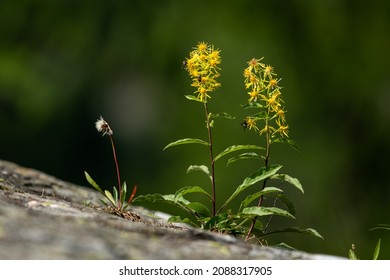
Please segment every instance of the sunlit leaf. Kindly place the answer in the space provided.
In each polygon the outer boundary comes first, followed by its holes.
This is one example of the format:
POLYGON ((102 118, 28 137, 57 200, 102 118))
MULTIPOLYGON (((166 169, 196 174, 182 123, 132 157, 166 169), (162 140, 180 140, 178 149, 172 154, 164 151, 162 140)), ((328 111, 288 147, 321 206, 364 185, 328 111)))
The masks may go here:
POLYGON ((198 102, 202 103, 206 103, 205 102, 197 98, 196 96, 192 95, 185 95, 185 99, 186 98, 189 100, 198 102))
POLYGON ((209 146, 209 143, 203 140, 199 139, 189 138, 184 138, 186 139, 181 139, 174 142, 172 142, 165 147, 164 147, 163 151, 164 150, 171 147, 180 145, 189 144, 199 144, 207 146, 209 146))
POLYGON ((84 171, 85 175, 86 178, 89 184, 102 194, 104 195, 104 193, 100 187, 99 186, 86 171, 84 171))
POLYGON ((121 200, 121 205, 123 205, 125 201, 127 193, 127 185, 125 181, 124 181, 122 185, 122 189, 121 200))
POLYGON ((187 174, 191 172, 199 171, 204 173, 211 179, 212 177, 209 170, 207 166, 203 165, 191 165, 187 170, 187 174))
POLYGON ((227 164, 228 166, 234 162, 239 160, 250 159, 262 159, 262 155, 261 157, 259 154, 252 152, 248 152, 250 153, 243 153, 237 156, 230 158, 227 162, 227 164))
POLYGON ((381 239, 379 239, 376 245, 373 256, 373 260, 377 260, 379 256, 381 244, 381 239))
POLYGON ((300 147, 296 142, 292 140, 287 138, 280 137, 275 139, 274 140, 273 138, 272 143, 281 143, 289 145, 289 146, 295 150, 300 153, 302 153, 302 151, 300 147))
POLYGON ((273 246, 278 247, 289 250, 296 251, 296 248, 293 247, 283 242, 281 243, 280 243, 273 246))
POLYGON ((210 198, 211 200, 211 197, 208 192, 207 192, 202 188, 198 186, 189 186, 180 189, 175 193, 173 201, 175 203, 179 200, 183 198, 184 195, 192 193, 199 193, 204 194, 210 198))
POLYGON ((317 237, 321 239, 325 239, 314 229, 310 228, 289 227, 285 228, 283 228, 268 232, 264 235, 268 235, 278 233, 284 233, 288 232, 293 233, 298 233, 311 235, 317 237))
POLYGON ((272 176, 271 175, 270 179, 278 179, 289 183, 298 189, 303 193, 304 193, 303 187, 302 186, 300 182, 297 178, 294 178, 286 174, 276 174, 272 176))
POLYGON ((114 198, 111 193, 107 190, 104 191, 105 195, 107 198, 111 203, 114 207, 117 207, 116 202, 114 198))
POLYGON ((266 187, 261 191, 257 192, 246 197, 242 202, 239 209, 241 210, 242 209, 246 207, 252 202, 256 199, 263 195, 270 193, 280 193, 284 192, 280 189, 275 187, 266 187))
POLYGON ((265 150, 264 148, 256 145, 234 145, 227 148, 219 154, 214 158, 214 161, 216 161, 222 157, 233 152, 235 152, 241 150, 252 150, 254 149, 265 150))
POLYGON ((221 207, 220 210, 223 208, 232 201, 235 197, 241 193, 249 187, 273 175, 279 170, 282 168, 282 165, 272 165, 267 167, 263 167, 256 171, 246 178, 244 180, 242 184, 238 186, 234 193, 231 195, 221 207))
POLYGON ((352 260, 358 260, 358 259, 354 250, 355 249, 349 249, 348 254, 349 259, 352 260))
POLYGON ((248 104, 242 105, 240 106, 244 109, 257 109, 265 107, 262 104, 253 102, 248 104))
POLYGON ((163 203, 167 204, 174 205, 186 211, 191 214, 193 214, 192 210, 187 207, 187 205, 191 202, 181 197, 176 200, 175 199, 175 195, 173 194, 163 195, 156 193, 158 194, 154 194, 140 195, 133 199, 133 203, 136 202, 142 202, 163 203))
POLYGON ((221 112, 223 113, 211 114, 210 117, 213 118, 221 118, 232 119, 230 120, 235 119, 235 117, 230 115, 231 114, 229 114, 225 112, 221 112))
POLYGON ((116 203, 117 202, 119 201, 118 196, 118 192, 115 186, 113 188, 113 197, 116 203))
POLYGON ((242 213, 248 215, 260 216, 277 215, 286 217, 290 218, 295 219, 295 217, 285 210, 281 209, 277 207, 265 207, 259 206, 261 207, 255 206, 251 207, 247 207, 242 210, 242 213))
POLYGON ((371 229, 369 230, 377 230, 379 229, 390 230, 390 225, 388 224, 379 224, 378 226, 371 229))

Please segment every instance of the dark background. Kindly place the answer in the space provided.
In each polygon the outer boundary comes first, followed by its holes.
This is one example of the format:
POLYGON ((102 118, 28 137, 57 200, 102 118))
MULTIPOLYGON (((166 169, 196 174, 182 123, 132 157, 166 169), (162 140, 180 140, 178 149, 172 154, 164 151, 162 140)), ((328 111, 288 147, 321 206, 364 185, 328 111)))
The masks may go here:
MULTIPOLYGON (((236 116, 236 120, 218 120, 214 129, 215 149, 219 151, 232 144, 259 144, 259 137, 242 129, 240 123, 247 112, 240 108, 248 99, 243 83, 243 69, 252 57, 265 57, 263 62, 273 65, 281 80, 291 137, 299 143, 303 151, 302 155, 281 144, 272 151, 271 163, 282 163, 284 172, 300 179, 305 189, 304 195, 293 189, 287 191, 297 208, 297 220, 293 223, 283 218, 275 219, 275 225, 297 225, 316 228, 325 237, 324 241, 303 235, 281 234, 270 238, 271 243, 285 242, 296 248, 312 252, 345 256, 352 243, 356 244, 358 257, 370 260, 378 237, 382 238, 381 259, 390 259, 390 231, 368 231, 379 223, 390 223, 389 137, 390 109, 389 53, 390 45, 390 1, 199 1, 7 1, 0 1, 0 158, 45 171, 62 179, 86 186, 83 171, 87 170, 96 181, 109 188, 117 182, 109 139, 98 134, 93 123, 102 114, 113 129, 123 179, 130 185, 138 184, 139 194, 156 193, 171 193, 183 186, 197 184, 209 188, 203 175, 195 174, 185 175, 186 168, 191 164, 207 164, 208 151, 200 146, 182 146, 162 152, 167 143, 184 137, 207 138, 202 105, 185 100, 184 95, 193 93, 188 76, 182 68, 182 61, 199 41, 205 41, 222 50, 222 88, 214 93, 209 105, 213 112, 225 111, 236 116)), ((261 163, 253 161, 238 163, 227 168, 222 161, 217 167, 217 186, 220 203, 261 163)), ((147 205, 155 209, 163 209, 161 205, 147 205)))

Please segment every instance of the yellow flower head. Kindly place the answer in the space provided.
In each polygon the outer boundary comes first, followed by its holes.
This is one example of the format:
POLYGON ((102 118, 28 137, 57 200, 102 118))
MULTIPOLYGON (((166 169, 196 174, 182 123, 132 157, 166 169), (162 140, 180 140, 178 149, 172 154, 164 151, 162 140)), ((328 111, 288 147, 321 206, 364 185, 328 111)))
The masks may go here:
POLYGON ((220 70, 219 65, 221 62, 220 50, 215 49, 214 46, 208 44, 204 42, 200 42, 190 53, 190 57, 186 59, 186 68, 192 80, 191 86, 196 88, 195 92, 198 100, 203 102, 207 102, 207 98, 212 98, 208 93, 215 91, 221 85, 216 79, 220 76, 219 71, 220 70))
MULTIPOLYGON (((273 67, 270 65, 263 64, 260 59, 254 58, 247 62, 248 66, 243 71, 245 88, 250 90, 246 93, 249 95, 248 103, 262 110, 262 118, 266 125, 260 130, 260 134, 267 133, 274 135, 278 132, 281 137, 288 137, 288 131, 289 127, 286 123, 285 114, 285 109, 282 107, 284 102, 282 98, 281 89, 279 85, 280 79, 278 79, 273 67)), ((248 127, 250 127, 249 123, 255 119, 248 117, 246 122, 248 127)))
POLYGON ((254 118, 246 118, 245 121, 246 126, 250 129, 248 130, 255 129, 253 130, 257 131, 259 130, 257 126, 256 127, 256 122, 254 118))
POLYGON ((275 133, 279 133, 281 137, 287 137, 288 139, 289 126, 283 123, 283 121, 277 120, 276 121, 277 126, 278 124, 278 129, 274 131, 274 135, 275 133))

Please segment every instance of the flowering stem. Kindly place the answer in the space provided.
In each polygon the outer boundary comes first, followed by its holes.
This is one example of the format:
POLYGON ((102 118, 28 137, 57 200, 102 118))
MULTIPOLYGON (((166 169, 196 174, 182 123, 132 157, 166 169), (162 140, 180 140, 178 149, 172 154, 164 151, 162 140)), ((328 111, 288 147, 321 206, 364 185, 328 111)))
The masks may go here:
MULTIPOLYGON (((266 129, 265 133, 266 137, 266 152, 264 160, 264 165, 267 169, 270 156, 270 149, 271 145, 270 134, 270 130, 268 126, 268 119, 267 117, 265 121, 266 129)), ((251 225, 245 239, 246 242, 250 237, 254 228, 255 224, 257 220, 257 216, 255 216, 252 221, 251 225)), ((260 207, 262 204, 264 198, 262 194, 259 198, 258 202, 257 207, 260 207)), ((266 185, 268 178, 264 179, 262 189, 263 190, 266 186, 266 185)))
POLYGON ((121 184, 119 168, 114 143, 112 134, 109 134, 110 139, 111 141, 113 153, 115 163, 116 167, 117 176, 118 180, 118 187, 119 195, 118 208, 121 209, 122 197, 122 188, 121 184))
POLYGON ((209 141, 210 160, 211 164, 211 173, 212 193, 212 215, 214 218, 216 211, 216 195, 215 178, 215 174, 213 150, 213 143, 211 129, 210 115, 208 109, 207 103, 204 103, 205 112, 206 116, 206 124, 208 133, 209 141))

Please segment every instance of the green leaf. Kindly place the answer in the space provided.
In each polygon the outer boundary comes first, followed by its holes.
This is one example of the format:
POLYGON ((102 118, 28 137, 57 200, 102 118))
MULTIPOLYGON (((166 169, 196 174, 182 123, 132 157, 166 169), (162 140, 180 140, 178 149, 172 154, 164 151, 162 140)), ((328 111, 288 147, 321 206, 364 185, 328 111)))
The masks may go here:
POLYGON ((219 154, 214 158, 214 162, 218 160, 220 158, 230 153, 241 150, 245 150, 256 149, 265 150, 264 148, 256 145, 234 145, 227 148, 219 154))
POLYGON ((294 205, 289 198, 285 195, 281 193, 282 194, 278 194, 277 196, 286 206, 288 208, 288 212, 293 215, 295 215, 295 207, 294 205))
POLYGON ((388 224, 379 224, 378 226, 371 229, 369 230, 377 230, 379 229, 390 230, 390 225, 388 224))
POLYGON ((186 144, 199 144, 207 146, 209 146, 209 143, 200 139, 188 138, 184 138, 186 139, 181 139, 174 142, 172 142, 165 147, 164 147, 163 151, 164 150, 171 147, 186 144))
POLYGON ((86 179, 87 179, 88 183, 92 186, 98 191, 102 194, 104 195, 104 193, 97 183, 94 181, 86 171, 84 171, 86 179))
POLYGON ((288 212, 282 209, 275 207, 267 207, 259 206, 261 207, 256 206, 251 207, 243 208, 242 213, 248 215, 260 216, 277 215, 286 217, 294 219, 296 218, 288 212))
POLYGON ((276 233, 284 233, 288 232, 293 233, 298 233, 311 235, 317 237, 321 239, 324 239, 315 229, 309 228, 290 227, 284 228, 283 228, 268 232, 264 235, 268 235, 276 233))
POLYGON ((180 189, 175 193, 173 201, 174 202, 176 203, 179 199, 183 198, 184 195, 191 193, 201 193, 206 195, 211 199, 212 199, 208 192, 207 192, 202 188, 198 186, 189 186, 180 189))
POLYGON ((358 260, 358 259, 354 250, 355 249, 349 249, 348 254, 349 259, 352 260, 358 260))
POLYGON ((376 245, 373 256, 373 260, 377 260, 379 256, 381 244, 381 239, 379 239, 376 245))
POLYGON ((272 143, 281 143, 289 145, 292 148, 298 152, 302 154, 302 151, 298 144, 294 141, 290 139, 286 138, 279 137, 279 138, 274 139, 273 138, 272 143))
POLYGON ((204 227, 207 229, 215 228, 217 224, 221 223, 222 222, 227 220, 228 214, 224 212, 216 215, 215 216, 210 218, 206 223, 204 227))
POLYGON ((187 170, 187 174, 191 172, 200 171, 204 173, 211 179, 212 179, 211 173, 210 172, 207 166, 203 165, 191 165, 187 170))
POLYGON ((219 211, 232 201, 235 197, 241 193, 249 187, 263 180, 268 178, 273 175, 279 170, 282 168, 282 165, 272 165, 267 167, 263 167, 256 171, 246 178, 244 180, 242 184, 238 186, 234 193, 231 195, 221 207, 219 211))
POLYGON ((125 181, 124 181, 122 185, 122 189, 121 204, 123 205, 126 199, 127 191, 127 185, 125 181))
POLYGON ((242 105, 240 106, 244 109, 257 109, 265 107, 262 104, 258 103, 248 103, 250 104, 242 105))
POLYGON ((140 195, 133 199, 133 202, 149 202, 156 203, 156 202, 169 204, 170 205, 174 205, 186 211, 191 214, 193 214, 191 210, 187 207, 186 207, 190 202, 182 197, 175 201, 175 196, 174 194, 162 195, 157 193, 155 194, 140 195))
POLYGON ((221 112, 223 113, 211 114, 210 117, 213 118, 222 118, 231 119, 231 120, 235 119, 235 117, 230 115, 231 114, 229 114, 225 112, 221 112))
POLYGON ((276 174, 272 176, 271 175, 270 179, 278 179, 289 183, 294 186, 298 189, 303 193, 304 193, 303 187, 302 186, 300 182, 297 178, 294 178, 286 174, 276 174))
POLYGON ((116 204, 116 202, 111 193, 107 190, 105 190, 105 195, 107 198, 111 203, 114 207, 118 206, 116 204))
POLYGON ((275 245, 273 246, 277 247, 293 251, 296 251, 296 248, 293 247, 283 242, 275 245))
POLYGON ((201 203, 197 202, 192 202, 186 205, 189 209, 191 209, 192 210, 201 217, 210 217, 211 215, 210 211, 209 210, 206 206, 201 203))
POLYGON ((113 197, 116 203, 119 201, 118 196, 118 192, 115 186, 113 188, 113 197))
POLYGON ((196 96, 192 95, 185 95, 185 99, 186 98, 189 100, 198 102, 202 103, 206 103, 205 102, 197 98, 196 96))
POLYGON ((246 197, 242 202, 239 209, 241 209, 238 211, 240 211, 246 207, 252 202, 256 199, 263 195, 270 193, 280 193, 284 192, 280 189, 275 187, 266 187, 261 191, 257 192, 246 197))
MULTIPOLYGON (((173 194, 164 195, 157 193, 154 194, 140 195, 135 198, 134 198, 133 202, 150 202, 154 203, 159 202, 163 202, 171 204, 175 204, 175 195, 173 194)), ((185 205, 189 203, 191 203, 183 198, 180 198, 176 201, 185 205)))
POLYGON ((230 158, 227 162, 227 166, 228 166, 232 163, 239 160, 248 159, 260 159, 262 158, 259 154, 252 152, 248 152, 250 153, 243 153, 237 156, 230 158))

